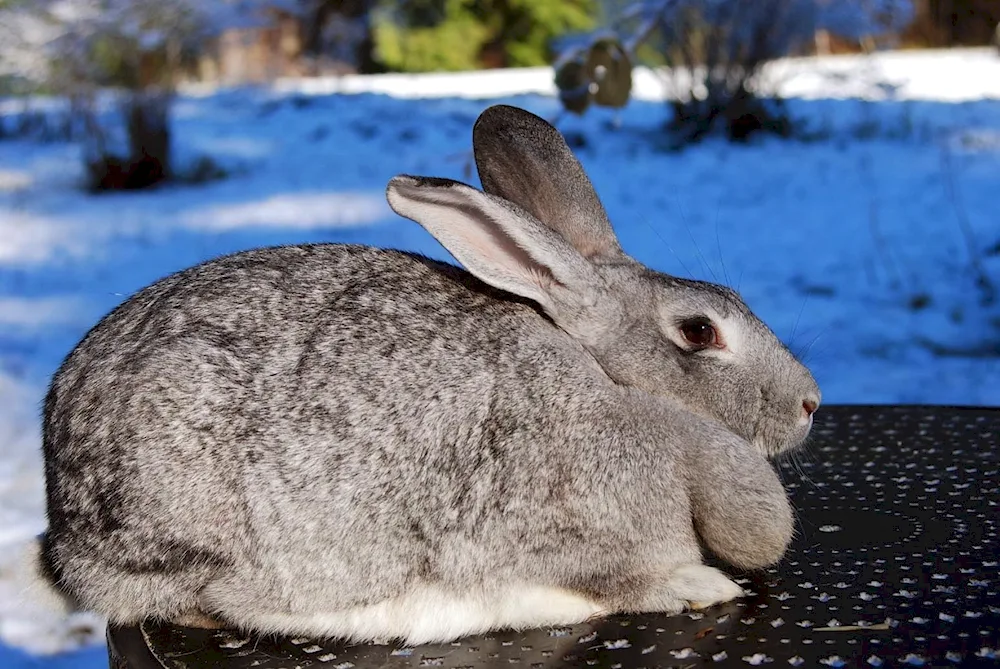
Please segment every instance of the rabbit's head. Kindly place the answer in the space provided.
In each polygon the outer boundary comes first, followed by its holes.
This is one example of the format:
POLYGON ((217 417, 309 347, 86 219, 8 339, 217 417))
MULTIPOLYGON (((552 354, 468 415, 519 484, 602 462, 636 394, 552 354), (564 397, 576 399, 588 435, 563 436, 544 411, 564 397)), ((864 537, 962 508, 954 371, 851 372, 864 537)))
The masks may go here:
POLYGON ((593 186, 558 131, 542 119, 519 108, 499 105, 484 110, 472 131, 475 157, 484 192, 448 179, 400 176, 390 181, 386 195, 394 211, 421 224, 473 274, 490 285, 537 302, 553 323, 578 341, 616 384, 638 391, 674 398, 694 412, 717 419, 771 457, 800 443, 807 435, 821 395, 813 377, 729 287, 674 277, 649 269, 623 253, 593 186))

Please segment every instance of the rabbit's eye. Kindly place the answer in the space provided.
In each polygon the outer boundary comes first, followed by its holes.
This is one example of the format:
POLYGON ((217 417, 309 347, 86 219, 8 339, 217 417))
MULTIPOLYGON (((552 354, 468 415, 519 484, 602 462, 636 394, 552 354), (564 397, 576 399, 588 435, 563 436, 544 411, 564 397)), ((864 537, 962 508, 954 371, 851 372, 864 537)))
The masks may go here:
POLYGON ((709 320, 701 318, 687 320, 681 324, 680 329, 685 340, 689 343, 699 348, 706 348, 719 345, 719 339, 718 334, 715 328, 709 320))

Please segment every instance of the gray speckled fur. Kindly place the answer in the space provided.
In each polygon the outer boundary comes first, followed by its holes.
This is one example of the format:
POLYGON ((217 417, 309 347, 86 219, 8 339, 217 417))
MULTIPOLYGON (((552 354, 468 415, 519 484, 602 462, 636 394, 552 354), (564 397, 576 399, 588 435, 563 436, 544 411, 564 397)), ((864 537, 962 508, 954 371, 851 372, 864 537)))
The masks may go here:
MULTIPOLYGON (((546 315, 536 304, 490 287, 461 269, 402 252, 344 245, 307 245, 260 249, 221 258, 165 278, 135 295, 101 321, 68 357, 55 377, 45 404, 44 433, 49 524, 42 559, 54 581, 83 605, 123 623, 205 609, 239 625, 242 610, 327 611, 375 604, 427 584, 458 592, 489 592, 512 583, 532 583, 582 593, 612 610, 655 610, 657 589, 677 566, 701 562, 702 543, 732 564, 752 569, 779 560, 793 531, 785 493, 765 456, 799 444, 806 432, 798 424, 803 396, 819 395, 810 375, 729 289, 655 273, 622 255, 594 195, 592 233, 573 242, 600 276, 597 303, 572 321, 591 320, 585 336, 546 315), (685 351, 665 335, 664 311, 697 315, 709 308, 741 328, 740 359, 721 359, 685 351)), ((483 114, 488 125, 520 124, 549 155, 539 160, 579 192, 590 188, 563 144, 525 112, 496 106, 483 114)), ((556 222, 558 187, 545 197, 516 203, 565 236, 573 221, 556 222)), ((489 172, 497 169, 480 120, 477 157, 485 186, 496 196, 511 195, 489 172)), ((450 188, 447 182, 425 181, 426 188, 450 188)))

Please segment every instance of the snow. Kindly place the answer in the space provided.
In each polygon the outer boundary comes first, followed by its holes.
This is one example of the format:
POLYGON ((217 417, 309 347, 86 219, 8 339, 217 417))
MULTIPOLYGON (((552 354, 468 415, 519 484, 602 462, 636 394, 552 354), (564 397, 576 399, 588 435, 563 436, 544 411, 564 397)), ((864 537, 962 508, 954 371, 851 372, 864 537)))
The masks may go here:
POLYGON ((56 326, 66 324, 79 324, 89 318, 91 314, 81 315, 79 297, 61 297, 54 296, 39 298, 0 297, 0 326, 9 332, 24 334, 48 326, 56 326))
MULTIPOLYGON (((792 113, 809 121, 809 141, 762 140, 741 146, 712 140, 681 152, 667 150, 660 131, 665 116, 661 75, 641 70, 636 77, 637 99, 618 115, 599 109, 582 118, 561 114, 548 68, 445 75, 392 75, 281 81, 268 88, 215 89, 188 86, 175 104, 176 149, 182 164, 209 153, 231 173, 227 179, 196 186, 171 186, 144 193, 87 195, 76 188, 81 175, 79 147, 68 143, 0 140, 0 640, 0 666, 35 666, 13 644, 41 653, 100 641, 99 624, 39 611, 38 599, 25 602, 17 555, 45 525, 37 411, 48 379, 66 353, 101 315, 155 278, 217 255, 254 246, 307 241, 344 241, 406 248, 446 259, 446 253, 417 225, 393 216, 384 203, 384 184, 396 173, 423 174, 470 180, 470 131, 477 114, 494 99, 513 103, 559 121, 596 186, 628 252, 659 270, 729 283, 815 371, 827 402, 922 403, 1000 405, 1000 307, 982 307, 970 259, 970 247, 994 282, 1000 282, 1000 222, 996 197, 1000 164, 1000 59, 992 49, 901 53, 780 61, 766 78, 788 97, 792 113)), ((92 650, 70 655, 67 666, 103 666, 102 654, 92 650)), ((22 103, 0 100, 0 122, 11 128, 22 103)), ((58 110, 58 101, 39 101, 39 108, 58 110)))
POLYGON ((768 70, 767 78, 777 83, 781 94, 792 98, 815 99, 918 100, 944 102, 960 102, 1000 98, 1000 80, 997 76, 998 57, 996 49, 942 50, 883 52, 874 57, 852 54, 813 59, 787 59, 774 62, 768 70))
MULTIPOLYGON (((821 99, 910 100, 957 102, 1000 98, 1000 81, 997 77, 998 59, 995 49, 961 49, 949 51, 932 50, 883 52, 873 56, 849 54, 816 58, 789 58, 776 61, 765 67, 763 77, 772 89, 784 97, 811 100, 821 99)), ((378 93, 400 98, 454 98, 481 99, 531 94, 555 96, 557 92, 550 67, 459 73, 370 75, 277 80, 272 89, 278 93, 312 95, 378 93)), ((633 75, 633 98, 642 101, 661 101, 664 97, 663 75, 644 67, 637 67, 633 75)), ((212 89, 195 84, 189 87, 189 93, 195 95, 211 93, 212 89)))
POLYGON ((363 225, 386 218, 388 213, 384 197, 381 192, 367 193, 326 193, 319 192, 290 195, 275 195, 242 203, 227 204, 198 209, 185 214, 181 220, 185 226, 203 230, 225 230, 251 226, 297 228, 326 228, 363 225))

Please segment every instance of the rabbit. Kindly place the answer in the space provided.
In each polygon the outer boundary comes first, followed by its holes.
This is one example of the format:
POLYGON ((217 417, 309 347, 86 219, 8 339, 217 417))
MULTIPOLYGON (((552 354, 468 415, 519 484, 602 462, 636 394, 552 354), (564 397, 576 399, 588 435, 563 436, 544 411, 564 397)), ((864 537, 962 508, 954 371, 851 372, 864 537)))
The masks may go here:
POLYGON ((180 271, 141 290, 102 319, 63 361, 45 398, 43 422, 48 528, 40 540, 41 568, 65 596, 123 626, 146 619, 356 642, 424 644, 497 630, 572 624, 619 612, 675 613, 731 600, 744 594, 733 579, 702 562, 707 551, 738 569, 763 568, 780 560, 793 534, 793 513, 770 459, 804 442, 821 396, 812 375, 728 287, 666 275, 646 267, 624 253, 589 179, 556 128, 526 110, 498 104, 483 111, 473 127, 474 155, 483 190, 443 178, 396 176, 386 186, 390 208, 427 229, 466 269, 402 251, 338 244, 293 245, 244 251, 180 271))

